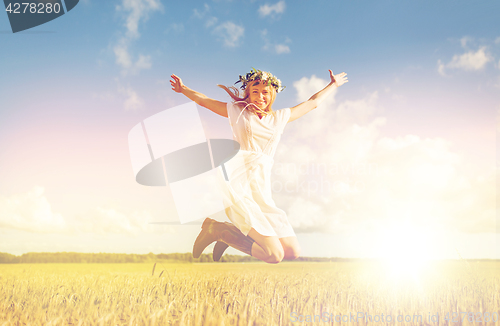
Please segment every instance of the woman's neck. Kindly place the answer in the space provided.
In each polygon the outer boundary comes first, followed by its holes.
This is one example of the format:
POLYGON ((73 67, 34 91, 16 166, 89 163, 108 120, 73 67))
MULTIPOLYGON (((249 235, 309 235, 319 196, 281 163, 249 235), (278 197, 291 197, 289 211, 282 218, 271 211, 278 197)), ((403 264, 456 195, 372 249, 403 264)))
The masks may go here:
POLYGON ((264 110, 261 109, 256 106, 255 104, 249 103, 246 101, 242 101, 240 102, 243 106, 243 103, 246 103, 246 105, 244 105, 244 109, 248 109, 251 113, 256 115, 261 119, 269 114, 272 114, 273 111, 272 108, 268 107, 264 110))

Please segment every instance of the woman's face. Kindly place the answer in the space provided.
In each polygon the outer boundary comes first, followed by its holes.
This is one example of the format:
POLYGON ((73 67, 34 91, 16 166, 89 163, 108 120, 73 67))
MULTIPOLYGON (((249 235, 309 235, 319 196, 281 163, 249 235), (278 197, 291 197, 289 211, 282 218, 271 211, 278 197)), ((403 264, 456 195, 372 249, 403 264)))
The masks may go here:
POLYGON ((268 86, 264 83, 258 82, 250 84, 249 97, 249 102, 254 104, 262 110, 266 110, 268 106, 272 104, 272 86, 268 86))

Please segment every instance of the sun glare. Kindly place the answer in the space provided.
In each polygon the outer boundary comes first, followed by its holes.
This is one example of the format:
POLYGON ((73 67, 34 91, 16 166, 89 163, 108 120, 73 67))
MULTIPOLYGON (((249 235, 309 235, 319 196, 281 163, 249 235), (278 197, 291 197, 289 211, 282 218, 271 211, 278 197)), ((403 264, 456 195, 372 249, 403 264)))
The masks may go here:
POLYGON ((432 255, 431 237, 428 230, 416 227, 407 222, 394 224, 384 229, 380 234, 381 235, 379 251, 379 257, 383 259, 387 272, 387 276, 397 279, 411 277, 417 279, 422 271, 426 266, 432 255))

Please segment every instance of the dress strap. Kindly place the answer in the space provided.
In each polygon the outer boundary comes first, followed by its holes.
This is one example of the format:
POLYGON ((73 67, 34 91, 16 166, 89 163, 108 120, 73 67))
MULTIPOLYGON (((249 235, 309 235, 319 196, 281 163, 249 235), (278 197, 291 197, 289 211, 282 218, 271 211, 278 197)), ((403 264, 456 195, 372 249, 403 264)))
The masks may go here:
POLYGON ((236 123, 238 122, 239 118, 246 109, 248 106, 252 105, 257 109, 255 110, 259 111, 264 114, 269 114, 268 112, 264 111, 258 107, 254 104, 252 103, 248 103, 244 101, 238 101, 233 103, 233 104, 242 103, 246 103, 246 105, 241 111, 236 121, 236 123))

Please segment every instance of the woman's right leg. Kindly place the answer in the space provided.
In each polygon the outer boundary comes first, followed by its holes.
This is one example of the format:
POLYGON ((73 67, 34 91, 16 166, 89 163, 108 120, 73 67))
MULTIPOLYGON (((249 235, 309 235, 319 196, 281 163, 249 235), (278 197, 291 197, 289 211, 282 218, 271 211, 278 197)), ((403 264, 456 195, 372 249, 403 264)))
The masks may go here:
POLYGON ((284 257, 284 250, 282 245, 277 236, 264 236, 259 233, 253 228, 249 231, 248 236, 250 237, 255 241, 252 246, 251 255, 256 258, 265 262, 270 263, 278 263, 282 261, 284 257))
MULTIPOLYGON (((246 237, 235 225, 228 223, 223 223, 207 218, 202 225, 202 230, 195 241, 193 248, 193 257, 198 258, 206 247, 211 243, 215 241, 221 241, 234 248, 268 263, 278 263, 283 260, 285 253, 282 244, 277 236, 264 236, 258 233, 253 227, 246 237)), ((214 253, 214 257, 220 257, 227 246, 221 246, 221 252, 214 253)), ((218 248, 217 244, 213 249, 218 248)))

